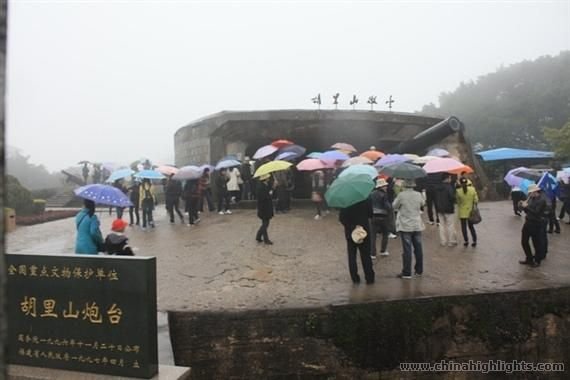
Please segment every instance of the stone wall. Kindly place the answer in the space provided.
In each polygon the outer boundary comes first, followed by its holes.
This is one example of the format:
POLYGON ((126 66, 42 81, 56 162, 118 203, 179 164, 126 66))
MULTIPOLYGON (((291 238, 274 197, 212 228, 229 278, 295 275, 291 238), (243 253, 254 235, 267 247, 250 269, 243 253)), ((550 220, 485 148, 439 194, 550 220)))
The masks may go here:
MULTIPOLYGON (((570 287, 563 288, 391 301, 307 309, 246 311, 240 312, 196 313, 185 311, 169 312, 170 333, 176 365, 192 366, 194 379, 254 379, 409 379, 421 377, 427 379, 451 378, 459 374, 400 372, 399 367, 400 362, 437 362, 441 360, 465 361, 472 360, 524 360, 528 362, 570 362, 570 287)), ((484 374, 471 372, 460 374, 462 379, 496 378, 505 374, 484 374)), ((538 373, 515 376, 526 378, 537 378, 538 373)), ((563 373, 551 374, 548 378, 564 378, 563 373)))

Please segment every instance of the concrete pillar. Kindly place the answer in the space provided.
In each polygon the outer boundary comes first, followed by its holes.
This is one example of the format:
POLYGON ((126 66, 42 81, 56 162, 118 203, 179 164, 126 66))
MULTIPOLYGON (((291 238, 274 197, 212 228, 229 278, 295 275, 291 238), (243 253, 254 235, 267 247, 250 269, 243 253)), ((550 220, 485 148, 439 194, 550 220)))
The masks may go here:
POLYGON ((5 358, 6 348, 5 340, 7 329, 7 318, 5 306, 6 294, 5 274, 6 272, 4 257, 5 248, 4 247, 4 218, 3 214, 4 202, 4 183, 5 165, 4 160, 5 154, 4 149, 5 145, 4 141, 5 121, 4 103, 5 97, 5 85, 6 81, 5 74, 6 61, 7 5, 7 0, 0 0, 0 209, 2 213, 2 217, 0 217, 0 225, 2 233, 0 236, 0 379, 6 378, 6 356, 5 358))

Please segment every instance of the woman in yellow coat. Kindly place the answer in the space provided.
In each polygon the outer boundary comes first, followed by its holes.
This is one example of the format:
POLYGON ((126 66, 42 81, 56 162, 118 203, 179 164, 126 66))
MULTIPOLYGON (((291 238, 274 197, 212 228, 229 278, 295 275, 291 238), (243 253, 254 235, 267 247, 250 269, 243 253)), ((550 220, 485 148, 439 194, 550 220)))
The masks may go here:
POLYGON ((477 234, 474 225, 469 221, 469 217, 473 208, 478 202, 478 195, 470 180, 461 177, 460 183, 460 187, 457 188, 456 193, 456 201, 458 205, 458 213, 461 224, 461 228, 464 240, 464 246, 469 246, 469 241, 467 231, 468 226, 472 237, 472 247, 476 247, 477 243, 477 234))

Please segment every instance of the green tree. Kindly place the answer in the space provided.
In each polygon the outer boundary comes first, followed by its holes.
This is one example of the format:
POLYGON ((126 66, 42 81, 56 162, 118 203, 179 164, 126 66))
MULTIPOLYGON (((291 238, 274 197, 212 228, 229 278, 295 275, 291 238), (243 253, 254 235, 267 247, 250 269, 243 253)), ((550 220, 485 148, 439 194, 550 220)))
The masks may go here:
POLYGON ((545 139, 553 146, 555 154, 558 158, 565 159, 570 159, 570 119, 563 127, 559 129, 545 127, 543 130, 545 139))
POLYGON ((6 182, 6 205, 7 207, 15 209, 18 215, 28 215, 33 214, 34 206, 31 194, 29 190, 22 186, 16 177, 7 174, 5 178, 6 182))

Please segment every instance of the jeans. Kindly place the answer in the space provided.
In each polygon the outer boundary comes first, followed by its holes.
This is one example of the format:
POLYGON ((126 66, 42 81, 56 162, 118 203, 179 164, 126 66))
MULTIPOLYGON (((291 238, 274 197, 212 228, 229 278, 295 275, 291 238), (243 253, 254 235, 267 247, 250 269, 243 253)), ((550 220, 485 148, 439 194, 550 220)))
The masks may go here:
POLYGON ((195 197, 192 197, 186 200, 185 211, 188 212, 189 222, 189 224, 194 224, 197 219, 199 218, 198 215, 198 210, 200 199, 195 197))
POLYGON ((437 210, 434 199, 435 195, 435 191, 433 190, 426 190, 426 204, 427 208, 428 218, 430 222, 434 222, 434 216, 433 209, 435 209, 436 222, 439 223, 439 218, 437 210))
POLYGON ((543 231, 545 229, 542 222, 533 222, 525 221, 521 233, 521 244, 526 257, 526 262, 534 262, 539 263, 544 257, 544 251, 545 245, 543 241, 545 234, 543 231), (533 256, 530 246, 529 242, 530 238, 532 240, 532 244, 536 253, 533 256))
POLYGON ((244 181, 242 189, 242 199, 244 200, 248 200, 252 199, 251 196, 251 180, 244 180, 244 181))
POLYGON ((552 207, 550 212, 548 216, 548 230, 551 234, 552 233, 554 229, 555 231, 560 232, 560 224, 558 220, 556 218, 556 200, 555 198, 552 202, 552 207))
POLYGON ((133 225, 133 211, 136 217, 136 225, 138 225, 140 224, 140 220, 139 207, 138 202, 133 202, 134 206, 130 206, 129 209, 130 226, 131 225, 133 225))
POLYGON ((217 196, 218 198, 218 212, 223 211, 227 211, 229 210, 230 196, 229 192, 225 191, 226 192, 218 192, 217 196))
POLYGON ((421 239, 421 231, 408 232, 400 231, 400 236, 402 241, 403 253, 402 257, 403 263, 402 275, 411 276, 412 250, 412 246, 415 259, 415 264, 414 269, 417 274, 423 274, 423 251, 421 239))
POLYGON ((455 225, 455 220, 456 218, 454 213, 448 214, 442 214, 438 213, 438 217, 440 222, 439 230, 440 244, 443 245, 453 244, 457 244, 456 230, 455 225))
POLYGON ((177 199, 167 199, 165 203, 166 203, 166 209, 167 209, 171 224, 172 223, 174 223, 174 211, 177 211, 176 212, 182 221, 183 223, 184 219, 184 218, 182 213, 179 208, 179 200, 177 199))
POLYGON ((559 215, 559 219, 562 220, 564 219, 566 213, 570 215, 570 199, 565 199, 563 200, 562 201, 562 206, 559 215))
POLYGON ((142 210, 143 228, 147 226, 147 223, 152 226, 154 225, 153 218, 153 208, 149 207, 143 207, 142 210))
POLYGON ((360 277, 358 273, 356 258, 357 249, 359 251, 362 265, 365 276, 366 282, 370 284, 374 283, 375 275, 370 254, 370 231, 367 231, 368 235, 361 244, 354 243, 351 236, 352 232, 352 228, 345 226, 345 236, 347 243, 348 262, 350 275, 353 283, 360 283, 360 277))
POLYGON ((268 228, 270 223, 270 219, 261 219, 262 223, 258 231, 257 230, 256 239, 258 241, 262 241, 266 242, 270 241, 268 234, 268 228))
POLYGON ((464 241, 464 242, 468 242, 469 240, 467 231, 467 227, 469 227, 470 233, 471 231, 472 240, 475 244, 477 241, 477 236, 476 231, 474 225, 470 222, 468 218, 461 218, 460 220, 461 224, 461 228, 464 241))
POLYGON ((377 217, 373 217, 371 225, 371 255, 376 257, 376 238, 378 233, 382 234, 381 246, 380 253, 386 252, 387 247, 388 243, 388 237, 391 231, 390 230, 389 221, 388 217, 383 217, 381 218, 377 217))

